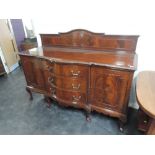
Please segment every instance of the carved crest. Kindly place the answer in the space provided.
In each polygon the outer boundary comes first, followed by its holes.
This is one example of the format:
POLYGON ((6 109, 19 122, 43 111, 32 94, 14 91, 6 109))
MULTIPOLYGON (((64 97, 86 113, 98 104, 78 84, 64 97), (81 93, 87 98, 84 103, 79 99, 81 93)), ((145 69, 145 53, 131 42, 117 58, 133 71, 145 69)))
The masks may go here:
POLYGON ((105 50, 120 50, 134 52, 136 47, 138 36, 120 35, 106 35, 103 33, 95 33, 87 30, 81 29, 76 29, 65 33, 51 34, 40 34, 43 46, 60 46, 65 47, 82 48, 86 49, 105 50))

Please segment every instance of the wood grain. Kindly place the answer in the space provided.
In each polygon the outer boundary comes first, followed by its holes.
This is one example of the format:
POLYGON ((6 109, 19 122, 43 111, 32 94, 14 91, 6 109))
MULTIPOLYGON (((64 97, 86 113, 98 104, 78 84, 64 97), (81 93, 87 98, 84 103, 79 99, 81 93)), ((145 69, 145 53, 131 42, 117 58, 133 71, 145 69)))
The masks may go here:
POLYGON ((108 49, 121 50, 130 52, 130 53, 135 51, 137 42, 137 40, 139 36, 135 35, 106 35, 103 33, 94 33, 87 30, 81 29, 76 29, 65 33, 53 34, 40 34, 43 46, 55 46, 74 47, 82 49, 99 49, 103 50, 108 49))
MULTIPOLYGON (((138 36, 106 35, 102 33, 95 33, 85 30, 74 30, 66 33, 54 34, 42 34, 41 37, 43 47, 36 49, 24 51, 20 54, 25 75, 27 82, 27 90, 38 92, 55 100, 60 104, 64 106, 70 106, 85 109, 87 119, 91 111, 95 111, 109 116, 116 117, 123 123, 125 123, 127 119, 127 115, 128 103, 133 74, 137 66, 137 56, 135 52, 138 36)), ((31 97, 31 92, 29 91, 30 95, 31 97)))

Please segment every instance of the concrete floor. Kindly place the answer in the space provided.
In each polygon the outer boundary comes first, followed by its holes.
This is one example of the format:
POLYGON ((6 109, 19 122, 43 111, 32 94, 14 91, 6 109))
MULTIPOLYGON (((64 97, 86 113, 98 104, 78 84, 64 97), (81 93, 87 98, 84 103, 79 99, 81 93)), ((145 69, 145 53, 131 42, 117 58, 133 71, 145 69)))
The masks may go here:
POLYGON ((51 108, 47 108, 44 100, 42 95, 33 93, 34 98, 33 102, 29 100, 29 94, 25 90, 25 86, 26 84, 22 69, 18 68, 13 72, 11 74, 0 77, 0 134, 3 135, 44 135, 73 134, 79 135, 83 134, 92 135, 113 135, 120 134, 118 135, 131 134, 143 134, 137 130, 136 126, 137 124, 137 111, 129 108, 129 113, 127 125, 126 125, 123 133, 119 131, 117 119, 109 117, 96 113, 95 112, 91 114, 92 122, 86 122, 84 113, 82 110, 78 110, 73 108, 64 108, 58 105, 56 102, 52 104, 51 108))

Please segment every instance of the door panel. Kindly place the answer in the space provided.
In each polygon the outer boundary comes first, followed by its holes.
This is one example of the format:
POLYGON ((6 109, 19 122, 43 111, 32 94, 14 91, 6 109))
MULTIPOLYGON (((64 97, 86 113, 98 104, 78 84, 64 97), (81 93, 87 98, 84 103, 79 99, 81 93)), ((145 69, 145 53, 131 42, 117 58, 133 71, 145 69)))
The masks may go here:
POLYGON ((10 30, 6 22, 8 20, 2 19, 0 19, 0 45, 2 49, 5 59, 9 68, 18 62, 17 51, 15 51, 15 47, 11 34, 10 30))
POLYGON ((51 62, 47 60, 42 58, 37 58, 29 56, 21 56, 22 64, 26 79, 27 83, 27 85, 40 90, 40 91, 44 91, 50 93, 51 91, 51 85, 49 81, 50 75, 51 74, 49 69, 52 64, 53 63, 49 63, 51 62))
POLYGON ((91 80, 91 101, 92 105, 102 108, 106 108, 111 109, 118 111, 121 111, 123 107, 125 100, 125 96, 127 89, 128 81, 128 77, 129 77, 127 72, 116 71, 116 70, 105 69, 101 67, 92 67, 91 74, 92 79, 91 80))

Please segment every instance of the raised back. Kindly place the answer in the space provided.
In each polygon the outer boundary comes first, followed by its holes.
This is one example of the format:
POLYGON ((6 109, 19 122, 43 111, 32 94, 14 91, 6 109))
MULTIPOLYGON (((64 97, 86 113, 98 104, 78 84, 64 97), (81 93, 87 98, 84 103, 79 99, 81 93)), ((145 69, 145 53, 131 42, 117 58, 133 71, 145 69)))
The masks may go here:
POLYGON ((109 50, 120 50, 132 52, 135 52, 137 41, 137 40, 139 36, 135 35, 106 35, 103 33, 94 33, 87 30, 81 29, 76 29, 65 33, 53 34, 40 34, 42 43, 42 46, 56 46, 69 47, 78 48, 102 50, 108 49, 109 50))

